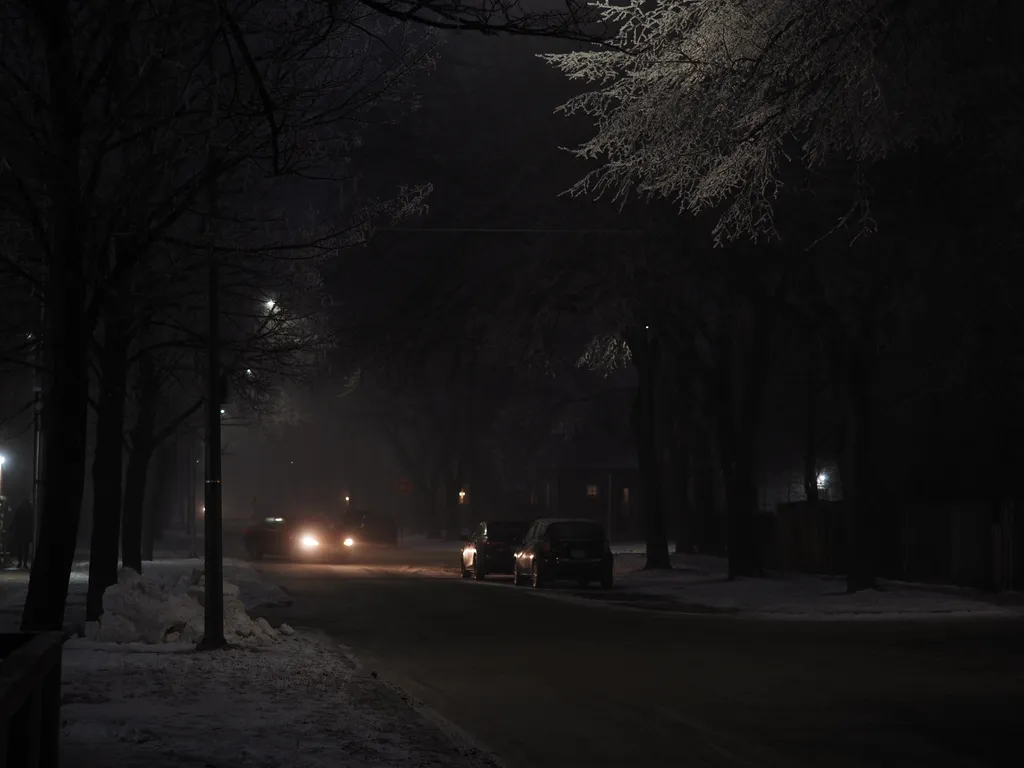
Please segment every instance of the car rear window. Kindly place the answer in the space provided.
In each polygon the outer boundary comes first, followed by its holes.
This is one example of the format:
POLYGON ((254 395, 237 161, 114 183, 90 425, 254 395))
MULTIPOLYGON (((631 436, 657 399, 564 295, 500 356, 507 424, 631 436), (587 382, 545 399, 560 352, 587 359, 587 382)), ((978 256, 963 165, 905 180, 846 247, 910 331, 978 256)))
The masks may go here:
POLYGON ((503 522, 492 522, 487 524, 487 535, 489 539, 500 541, 508 541, 521 540, 525 535, 529 527, 529 523, 503 522))
POLYGON ((548 528, 548 534, 551 539, 560 540, 600 540, 604 538, 604 532, 602 527, 596 523, 582 522, 561 522, 552 524, 548 528))

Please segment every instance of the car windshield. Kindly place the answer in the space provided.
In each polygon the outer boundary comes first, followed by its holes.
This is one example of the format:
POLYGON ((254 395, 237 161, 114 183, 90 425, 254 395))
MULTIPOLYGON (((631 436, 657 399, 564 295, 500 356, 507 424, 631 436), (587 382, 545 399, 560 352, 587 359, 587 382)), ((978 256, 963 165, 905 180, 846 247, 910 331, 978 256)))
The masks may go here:
POLYGON ((509 522, 491 522, 487 524, 487 537, 492 540, 509 542, 522 540, 529 526, 529 523, 509 522))
POLYGON ((598 540, 604 538, 604 532, 601 526, 595 523, 583 521, 574 521, 572 522, 561 522, 551 524, 548 529, 548 534, 551 539, 558 540, 598 540))

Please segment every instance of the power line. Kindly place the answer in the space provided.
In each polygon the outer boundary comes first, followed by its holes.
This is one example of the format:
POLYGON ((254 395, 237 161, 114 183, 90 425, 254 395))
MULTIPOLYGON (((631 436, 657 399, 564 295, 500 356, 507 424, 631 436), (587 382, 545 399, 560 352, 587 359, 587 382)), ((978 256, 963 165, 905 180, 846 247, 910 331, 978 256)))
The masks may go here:
POLYGON ((499 228, 407 228, 393 227, 383 231, 404 232, 455 233, 487 233, 510 234, 620 234, 629 233, 633 234, 647 232, 647 230, 637 229, 545 229, 509 228, 505 229, 499 228))

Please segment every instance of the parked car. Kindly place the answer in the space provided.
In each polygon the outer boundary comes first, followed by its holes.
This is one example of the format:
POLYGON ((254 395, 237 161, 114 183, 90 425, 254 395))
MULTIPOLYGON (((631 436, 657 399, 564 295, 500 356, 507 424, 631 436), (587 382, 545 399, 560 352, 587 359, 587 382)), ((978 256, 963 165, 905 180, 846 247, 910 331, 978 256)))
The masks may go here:
POLYGON ((524 522, 495 520, 481 522, 472 534, 466 537, 460 554, 462 578, 474 577, 479 580, 485 579, 488 574, 513 574, 514 554, 521 543, 530 523, 524 522))
POLYGON ((535 520, 529 527, 522 545, 514 555, 513 575, 516 586, 523 584, 529 579, 533 586, 538 588, 557 580, 575 580, 581 587, 598 580, 602 588, 611 588, 613 584, 613 557, 604 528, 598 523, 583 519, 548 518, 535 520))
POLYGON ((335 559, 350 552, 355 542, 342 528, 327 518, 319 516, 265 517, 252 523, 243 532, 244 545, 249 558, 259 559, 265 556, 304 560, 335 559))

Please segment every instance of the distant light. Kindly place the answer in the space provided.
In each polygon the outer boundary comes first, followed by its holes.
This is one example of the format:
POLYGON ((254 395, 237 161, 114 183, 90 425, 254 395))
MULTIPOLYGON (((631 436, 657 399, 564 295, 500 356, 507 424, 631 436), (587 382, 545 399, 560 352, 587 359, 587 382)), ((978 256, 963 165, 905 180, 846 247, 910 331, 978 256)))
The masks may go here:
POLYGON ((307 533, 300 538, 300 545, 305 549, 313 549, 319 547, 320 543, 316 537, 307 533))
POLYGON ((221 415, 224 415, 226 413, 225 409, 221 409, 220 411, 221 415))
POLYGON ((245 372, 247 376, 252 376, 253 374, 251 369, 247 368, 245 372))
POLYGON ((460 504, 465 502, 466 494, 467 496, 466 492, 464 489, 460 490, 458 496, 459 496, 460 504))
POLYGON ((817 487, 819 490, 823 490, 827 488, 829 477, 825 471, 817 475, 817 487))
POLYGON ((649 325, 645 325, 645 329, 649 330, 650 328, 650 326, 649 325))
POLYGON ((346 503, 349 503, 350 501, 350 496, 346 495, 344 498, 346 503))
POLYGON ((268 299, 264 305, 268 312, 273 312, 276 307, 276 302, 272 299, 268 299))
POLYGON ((0 455, 0 466, 2 466, 6 461, 6 457, 2 455, 0 455))
POLYGON ((343 544, 347 547, 351 547, 355 544, 353 538, 349 537, 345 538, 343 544))

